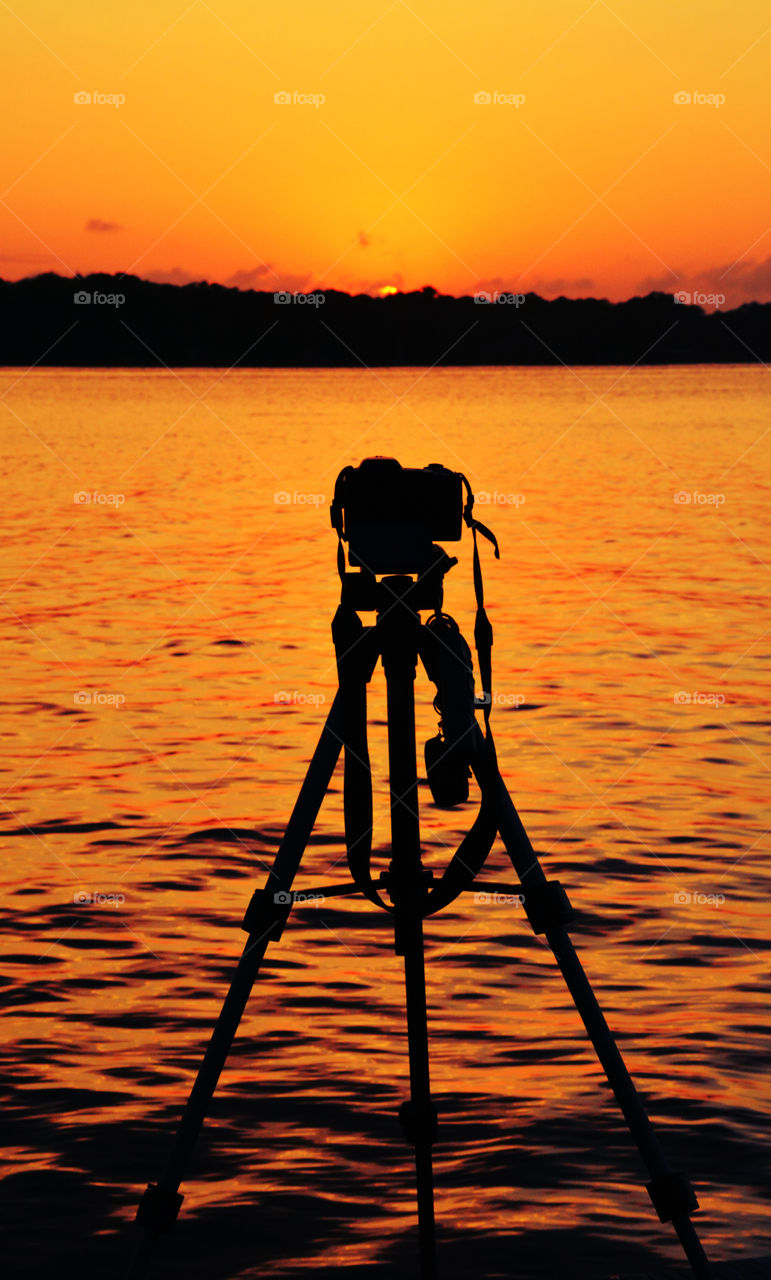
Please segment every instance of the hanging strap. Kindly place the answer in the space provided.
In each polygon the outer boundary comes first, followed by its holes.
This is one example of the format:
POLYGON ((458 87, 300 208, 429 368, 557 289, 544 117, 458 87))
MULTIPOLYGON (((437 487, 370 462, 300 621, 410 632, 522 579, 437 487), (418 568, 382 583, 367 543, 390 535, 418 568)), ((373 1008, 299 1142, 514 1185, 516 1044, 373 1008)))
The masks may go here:
POLYGON ((371 874, 373 812, 372 781, 367 732, 367 685, 378 657, 371 635, 353 610, 341 605, 336 612, 332 629, 337 658, 344 754, 344 770, 343 789, 345 838, 348 864, 352 878, 360 892, 374 904, 388 911, 394 910, 383 899, 375 887, 371 874))
POLYGON ((470 651, 455 622, 448 614, 433 617, 421 630, 420 657, 430 679, 437 684, 437 701, 447 736, 446 751, 461 755, 470 764, 481 792, 480 806, 475 820, 448 864, 439 883, 428 893, 425 914, 430 914, 446 906, 473 884, 493 845, 499 824, 500 800, 497 763, 492 733, 480 734, 474 715, 473 676, 470 651))
POLYGON ((486 733, 490 731, 489 723, 492 707, 492 656, 493 632, 484 605, 484 589, 477 535, 481 533, 493 546, 496 559, 500 559, 500 551, 496 537, 489 528, 473 517, 474 496, 468 479, 463 474, 461 478, 467 493, 467 500, 464 510, 464 520, 472 532, 473 542, 473 579, 477 608, 474 631, 475 646, 477 651, 480 677, 484 701, 483 707, 486 733))
POLYGON ((481 802, 477 817, 450 861, 438 885, 430 891, 424 914, 432 914, 455 900, 461 892, 471 887, 484 864, 496 837, 500 818, 500 797, 498 768, 492 733, 488 731, 486 735, 478 734, 481 745, 478 750, 475 745, 470 752, 470 763, 481 792, 481 802))

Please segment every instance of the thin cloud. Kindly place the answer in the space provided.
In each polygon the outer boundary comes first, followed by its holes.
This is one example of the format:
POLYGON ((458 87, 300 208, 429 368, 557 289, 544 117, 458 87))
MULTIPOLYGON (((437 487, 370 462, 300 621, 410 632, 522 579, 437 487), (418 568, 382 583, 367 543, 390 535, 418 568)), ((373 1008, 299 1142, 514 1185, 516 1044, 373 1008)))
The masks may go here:
POLYGON ((280 270, 269 263, 246 269, 239 269, 223 282, 225 286, 245 291, 250 290, 301 292, 306 290, 311 278, 309 273, 301 275, 280 270))
POLYGON ((88 232, 105 233, 114 232, 122 230, 121 225, 111 221, 104 220, 100 218, 90 218, 85 225, 85 230, 88 232))
POLYGON ((683 291, 708 295, 722 295, 726 300, 720 304, 723 310, 733 309, 749 302, 771 302, 771 257, 760 261, 752 260, 721 264, 702 269, 690 269, 679 274, 676 280, 669 276, 649 276, 641 281, 636 292, 643 295, 653 291, 672 293, 683 291))
POLYGON ((600 287, 593 278, 586 276, 571 277, 561 276, 552 277, 528 276, 520 281, 513 277, 504 277, 500 276, 480 278, 474 289, 466 292, 511 293, 534 294, 546 299, 552 299, 563 296, 573 298, 596 296, 600 287))
POLYGON ((170 284, 182 286, 193 283, 202 282, 202 277, 194 275, 179 266, 168 269, 158 269, 150 270, 144 273, 144 278, 150 282, 161 284, 170 284))

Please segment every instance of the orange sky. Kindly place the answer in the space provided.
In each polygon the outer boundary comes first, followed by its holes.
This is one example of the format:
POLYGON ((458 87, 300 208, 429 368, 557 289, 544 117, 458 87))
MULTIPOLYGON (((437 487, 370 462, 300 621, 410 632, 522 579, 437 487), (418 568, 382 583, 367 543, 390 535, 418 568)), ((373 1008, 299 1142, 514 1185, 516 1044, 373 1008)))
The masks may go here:
POLYGON ((448 0, 296 0, 270 7, 247 0, 139 0, 119 7, 76 1, 2 2, 0 12, 4 138, 0 192, 0 275, 8 279, 45 272, 124 271, 154 279, 205 279, 267 289, 325 287, 375 291, 387 284, 461 294, 494 287, 619 298, 654 288, 722 293, 729 308, 751 298, 771 299, 769 71, 771 36, 765 2, 576 0, 448 0), (274 102, 276 94, 325 100, 274 102), (678 91, 708 100, 675 103, 678 91))

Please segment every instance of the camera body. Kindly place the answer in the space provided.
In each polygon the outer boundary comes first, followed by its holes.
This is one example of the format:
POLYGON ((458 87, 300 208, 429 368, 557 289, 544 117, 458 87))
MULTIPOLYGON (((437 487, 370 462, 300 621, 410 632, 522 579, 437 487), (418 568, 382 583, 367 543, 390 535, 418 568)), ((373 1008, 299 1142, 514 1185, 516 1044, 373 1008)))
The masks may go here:
POLYGON ((394 458, 372 457, 364 459, 358 467, 346 467, 338 477, 330 513, 332 525, 349 545, 349 563, 373 574, 421 574, 435 561, 434 541, 459 541, 462 535, 464 507, 462 475, 436 463, 423 468, 405 468, 394 458))

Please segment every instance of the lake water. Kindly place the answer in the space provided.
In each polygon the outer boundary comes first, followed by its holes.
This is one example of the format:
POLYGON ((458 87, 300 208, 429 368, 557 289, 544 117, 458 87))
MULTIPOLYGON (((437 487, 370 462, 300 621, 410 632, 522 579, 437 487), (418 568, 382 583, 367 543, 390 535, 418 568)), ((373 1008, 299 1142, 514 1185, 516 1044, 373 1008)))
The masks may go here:
MULTIPOLYGON (((499 563, 482 544, 494 645, 495 731, 502 770, 546 871, 566 884, 579 916, 573 939, 674 1164, 692 1176, 704 1210, 695 1220, 714 1259, 771 1253, 767 1173, 769 1130, 768 910, 770 583, 768 371, 746 368, 154 371, 2 370, 3 602, 4 609, 2 814, 6 1256, 14 1277, 117 1275, 139 1192, 159 1168, 244 937, 238 923, 275 849, 336 687, 330 624, 339 591, 328 505, 339 468, 378 452, 419 467, 435 460, 466 472, 502 545, 499 563)), ((412 1276, 416 1243, 412 1158, 395 1116, 408 1090, 402 970, 385 917, 358 900, 298 909, 267 959, 197 1153, 180 1220, 155 1274, 170 1277, 412 1276)), ((476 904, 471 894, 426 924, 433 1088, 442 1127, 435 1162, 441 1277, 613 1276, 680 1263, 675 1234, 658 1224, 642 1185, 646 1178, 550 953, 514 905, 476 904)), ((345 881, 340 778, 337 774, 295 887, 345 881)), ((441 869, 476 810, 437 812, 422 789, 426 863, 441 869)), ((382 671, 370 698, 378 851, 389 841, 382 671)), ((470 549, 465 541, 444 600, 470 638, 474 624, 470 549)), ((426 677, 419 679, 419 745, 436 730, 426 677)), ((506 853, 496 844, 486 874, 506 878, 506 853)))

